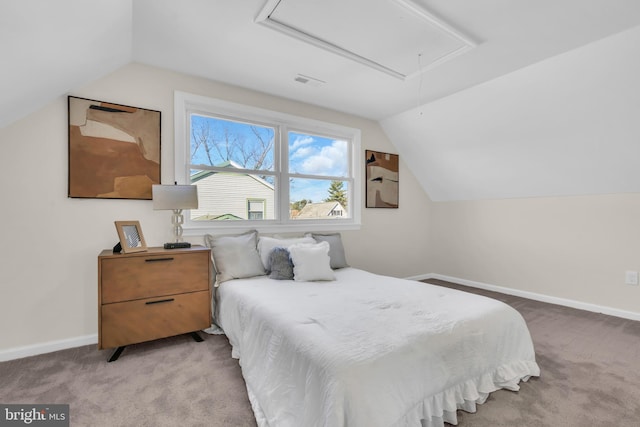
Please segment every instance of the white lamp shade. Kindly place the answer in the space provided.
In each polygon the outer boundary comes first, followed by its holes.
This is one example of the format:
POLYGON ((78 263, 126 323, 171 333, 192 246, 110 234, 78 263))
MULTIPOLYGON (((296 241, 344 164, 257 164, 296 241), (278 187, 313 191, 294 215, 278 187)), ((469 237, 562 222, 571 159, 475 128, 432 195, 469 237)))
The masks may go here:
POLYGON ((156 210, 169 210, 192 209, 198 209, 198 204, 197 187, 190 185, 152 185, 153 209, 156 210))

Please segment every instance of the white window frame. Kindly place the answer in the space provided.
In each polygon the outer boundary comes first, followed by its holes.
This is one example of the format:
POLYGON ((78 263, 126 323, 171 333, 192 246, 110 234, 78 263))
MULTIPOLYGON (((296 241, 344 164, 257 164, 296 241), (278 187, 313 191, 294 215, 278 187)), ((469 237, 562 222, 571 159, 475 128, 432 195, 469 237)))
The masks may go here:
POLYGON ((175 181, 179 184, 190 184, 189 152, 190 148, 190 114, 197 113, 267 124, 276 127, 276 139, 283 139, 288 148, 288 132, 292 131, 344 139, 350 141, 348 185, 348 198, 350 206, 350 218, 341 219, 311 219, 297 220, 289 218, 289 184, 281 185, 282 181, 288 183, 288 150, 282 150, 279 143, 274 144, 274 169, 276 173, 275 220, 211 221, 191 221, 189 213, 185 213, 183 228, 185 236, 193 236, 208 233, 224 234, 241 232, 252 228, 264 233, 284 232, 331 231, 356 230, 361 228, 362 184, 361 131, 358 129, 241 104, 184 92, 176 91, 174 95, 174 152, 175 181))

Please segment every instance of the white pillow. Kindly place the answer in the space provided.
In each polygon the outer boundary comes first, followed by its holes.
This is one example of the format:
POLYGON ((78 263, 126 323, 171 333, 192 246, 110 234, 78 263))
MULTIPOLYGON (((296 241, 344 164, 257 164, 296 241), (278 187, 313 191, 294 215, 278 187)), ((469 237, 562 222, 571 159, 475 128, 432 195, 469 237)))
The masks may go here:
POLYGON ((212 249, 212 256, 217 275, 216 279, 218 283, 236 278, 244 278, 265 275, 265 271, 262 265, 257 249, 257 231, 253 230, 239 235, 223 235, 219 236, 205 235, 205 244, 212 249))
POLYGON ((330 261, 329 252, 330 246, 328 242, 324 241, 319 243, 308 243, 294 244, 288 248, 293 265, 294 281, 331 281, 336 279, 333 271, 330 266, 330 261))
POLYGON ((327 241, 330 246, 329 255, 331 262, 331 269, 337 269, 347 267, 349 267, 346 260, 345 251, 342 242, 340 233, 319 234, 315 233, 310 233, 306 235, 313 237, 315 241, 319 242, 323 241, 327 241))
POLYGON ((277 247, 288 249, 291 245, 303 243, 315 243, 314 237, 309 236, 294 238, 280 238, 264 236, 260 236, 257 247, 264 269, 270 272, 269 258, 272 250, 277 247))

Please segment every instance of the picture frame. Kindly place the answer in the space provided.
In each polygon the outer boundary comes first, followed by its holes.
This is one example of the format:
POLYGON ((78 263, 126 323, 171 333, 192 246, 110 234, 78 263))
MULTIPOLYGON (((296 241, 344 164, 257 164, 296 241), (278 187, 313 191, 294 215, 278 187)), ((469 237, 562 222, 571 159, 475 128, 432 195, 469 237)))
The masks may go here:
POLYGON ((365 170, 366 192, 366 208, 399 208, 399 156, 395 154, 381 152, 370 150, 365 150, 365 170))
POLYGON ((68 96, 68 198, 126 199, 152 200, 151 187, 161 183, 161 112, 153 110, 72 96, 68 96))
MULTIPOLYGON (((139 221, 115 221, 115 224, 119 239, 120 250, 125 253, 130 253, 146 251, 147 247, 139 221)), ((117 244, 113 251, 116 252, 117 244)))

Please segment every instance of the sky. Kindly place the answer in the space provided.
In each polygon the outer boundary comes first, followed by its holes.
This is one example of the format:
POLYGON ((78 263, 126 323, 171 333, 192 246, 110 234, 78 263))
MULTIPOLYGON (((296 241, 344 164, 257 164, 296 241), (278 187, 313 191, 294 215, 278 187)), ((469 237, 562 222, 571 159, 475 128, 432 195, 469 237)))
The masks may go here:
MULTIPOLYGON (((289 171, 307 175, 348 176, 348 146, 347 141, 290 132, 289 137, 289 171)), ((290 188, 290 200, 295 201, 308 198, 314 202, 323 201, 328 195, 328 190, 331 180, 315 180, 295 178, 290 188)), ((346 189, 346 182, 344 188, 346 189)))
MULTIPOLYGON (((192 134, 191 138, 192 164, 218 165, 226 161, 227 153, 231 152, 230 159, 251 170, 256 162, 245 162, 240 151, 262 153, 260 139, 265 142, 272 142, 275 132, 271 127, 256 125, 238 122, 196 115, 192 115, 192 134), (211 149, 211 163, 202 145, 196 148, 196 137, 208 134, 210 143, 215 140, 222 149, 222 156, 211 149), (228 151, 225 147, 231 147, 228 151)), ((290 173, 332 177, 348 176, 348 141, 296 132, 289 132, 289 160, 288 164, 290 173)), ((331 180, 294 178, 290 188, 290 201, 309 199, 315 202, 320 202, 327 198, 331 180)), ((273 170, 274 151, 273 147, 266 157, 265 167, 269 170, 273 170)), ((347 187, 346 181, 344 185, 345 191, 347 187)))

